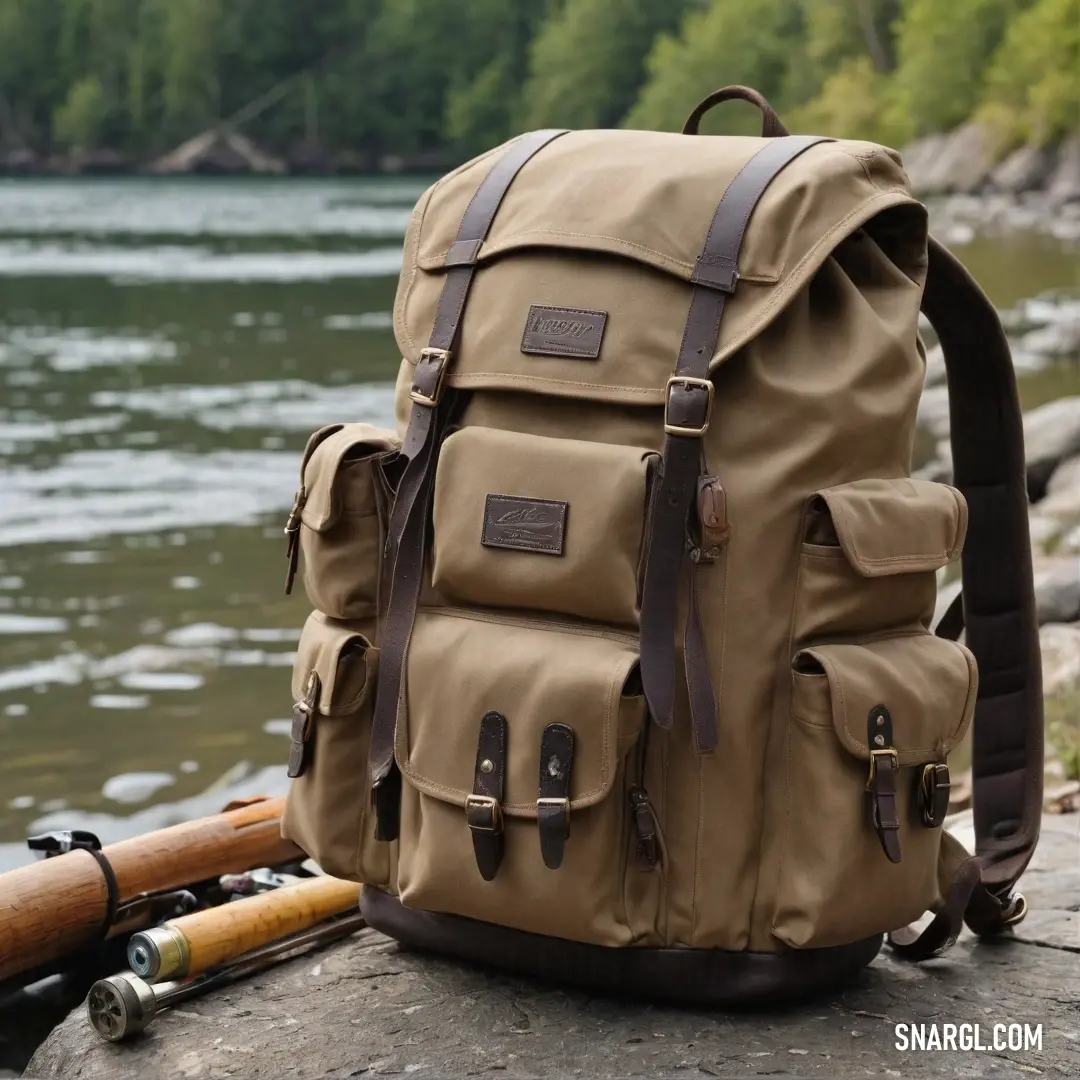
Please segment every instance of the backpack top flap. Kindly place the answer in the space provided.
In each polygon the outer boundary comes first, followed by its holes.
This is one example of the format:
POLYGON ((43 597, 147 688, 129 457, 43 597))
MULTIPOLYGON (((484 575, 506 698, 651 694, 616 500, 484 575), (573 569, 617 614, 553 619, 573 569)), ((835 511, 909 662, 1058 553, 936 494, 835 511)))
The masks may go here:
MULTIPOLYGON (((662 132, 600 130, 570 132, 550 143, 526 165, 505 196, 487 236, 477 251, 476 294, 464 317, 462 343, 446 381, 463 388, 535 389, 542 392, 658 405, 677 356, 686 316, 685 296, 718 203, 731 181, 770 140, 748 137, 689 137, 662 132), (542 364, 519 345, 533 309, 543 306, 554 255, 562 268, 588 254, 621 257, 589 261, 580 305, 583 322, 604 315, 603 324, 584 331, 605 335, 604 357, 569 351, 567 360, 549 356, 542 364), (483 268, 497 259, 504 266, 485 284, 483 268)), ((917 288, 925 273, 926 212, 911 192, 898 155, 873 143, 838 140, 811 146, 774 177, 752 213, 739 255, 739 288, 729 297, 713 368, 762 331, 813 275, 839 241, 888 208, 898 208, 897 227, 879 228, 874 237, 917 288)), ((450 249, 467 206, 507 143, 449 173, 422 195, 409 222, 394 314, 395 333, 403 356, 413 364, 430 337, 450 249)))

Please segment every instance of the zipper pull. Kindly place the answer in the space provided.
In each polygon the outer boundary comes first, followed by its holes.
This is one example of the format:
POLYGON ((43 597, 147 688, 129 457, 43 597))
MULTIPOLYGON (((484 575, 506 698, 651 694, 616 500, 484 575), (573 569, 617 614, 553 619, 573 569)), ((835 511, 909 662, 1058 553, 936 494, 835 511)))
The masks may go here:
POLYGON ((629 791, 629 799, 634 818, 635 831, 637 835, 636 852, 636 860, 639 871, 650 872, 655 869, 659 857, 658 832, 657 820, 648 795, 644 788, 636 786, 629 791))
POLYGON ((300 516, 306 501, 306 490, 302 485, 295 495, 293 506, 289 514, 284 530, 287 537, 287 548, 286 557, 289 563, 285 586, 285 594, 290 595, 293 586, 298 565, 299 547, 300 516))

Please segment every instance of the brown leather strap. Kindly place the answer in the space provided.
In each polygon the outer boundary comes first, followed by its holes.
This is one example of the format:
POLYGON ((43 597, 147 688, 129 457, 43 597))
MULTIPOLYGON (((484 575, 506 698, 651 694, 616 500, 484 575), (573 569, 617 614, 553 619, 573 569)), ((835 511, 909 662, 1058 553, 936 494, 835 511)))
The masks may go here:
POLYGON ((739 85, 731 85, 712 92, 697 105, 684 124, 682 134, 697 135, 700 121, 704 114, 717 104, 728 100, 741 99, 757 106, 762 114, 762 137, 784 137, 790 135, 774 110, 761 93, 752 88, 739 85))
POLYGON ((892 716, 884 705, 877 705, 869 711, 867 722, 867 743, 870 753, 869 779, 866 785, 870 800, 871 820, 886 856, 893 863, 901 862, 900 823, 897 801, 897 789, 899 765, 894 743, 892 716))
POLYGON ((448 422, 461 405, 458 394, 442 390, 481 244, 512 181, 524 164, 548 143, 567 132, 563 129, 532 132, 513 142, 480 182, 463 216, 456 239, 447 253, 447 270, 428 347, 424 349, 417 364, 410 396, 414 404, 400 454, 408 460, 400 480, 391 515, 385 559, 390 560, 390 597, 382 629, 380 671, 369 750, 369 767, 376 822, 376 840, 394 840, 397 836, 400 781, 394 761, 394 737, 405 662, 423 574, 426 531, 438 444, 448 422))
POLYGON ((481 875, 487 881, 493 880, 501 863, 504 850, 504 837, 501 805, 504 797, 507 723, 503 715, 495 711, 490 711, 481 718, 475 766, 473 792, 467 799, 465 809, 466 820, 470 829, 476 862, 481 875))
POLYGON ((970 919, 986 934, 1002 928, 1015 913, 1011 890, 1031 858, 1039 836, 1042 809, 1043 717, 1040 650, 1034 599, 1022 417, 1008 345, 996 311, 959 262, 931 238, 923 309, 942 343, 949 383, 954 484, 963 492, 969 508, 969 525, 962 561, 962 605, 949 609, 936 630, 941 636, 956 637, 966 622, 965 644, 975 655, 979 672, 979 688, 973 724, 972 784, 976 850, 987 897, 976 891, 970 919))
POLYGON ((563 860, 566 839, 569 835, 571 778, 574 749, 574 732, 569 726, 558 722, 545 726, 541 740, 537 816, 541 852, 544 863, 549 869, 558 869, 563 860))
MULTIPOLYGON (((677 589, 687 543, 688 514, 702 470, 702 441, 711 417, 714 389, 709 377, 710 362, 717 343, 726 297, 736 288, 738 255, 750 215, 770 181, 794 158, 826 138, 814 136, 800 136, 774 140, 764 146, 733 179, 719 202, 703 250, 691 278, 695 285, 674 376, 668 381, 665 414, 665 437, 660 480, 654 487, 650 518, 650 533, 641 604, 641 670, 644 689, 653 717, 662 728, 672 728, 675 698, 677 589)), ((701 753, 713 749, 718 741, 715 698, 702 641, 686 655, 695 743, 701 753)))
POLYGON ((315 721, 315 716, 320 688, 319 676, 315 670, 311 670, 306 681, 304 694, 301 700, 294 703, 292 714, 291 731, 291 741, 286 774, 288 778, 297 778, 303 774, 307 766, 309 757, 309 742, 315 721))

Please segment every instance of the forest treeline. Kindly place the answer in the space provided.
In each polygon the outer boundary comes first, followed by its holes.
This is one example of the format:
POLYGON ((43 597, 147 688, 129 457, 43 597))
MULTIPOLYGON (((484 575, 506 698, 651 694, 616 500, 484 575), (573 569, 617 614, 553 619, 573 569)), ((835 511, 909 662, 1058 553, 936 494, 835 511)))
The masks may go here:
MULTIPOLYGON (((38 153, 116 151, 136 159, 159 153, 254 103, 242 130, 260 145, 287 155, 306 145, 331 153, 467 156, 518 131, 543 126, 626 126, 678 130, 693 103, 720 84, 744 82, 763 91, 793 131, 819 131, 899 145, 914 137, 977 117, 999 129, 1004 144, 1051 143, 1080 128, 1080 0, 0 0, 0 149, 25 148, 38 153)), ((734 104, 713 111, 702 130, 750 131, 758 121, 748 106, 734 104)))

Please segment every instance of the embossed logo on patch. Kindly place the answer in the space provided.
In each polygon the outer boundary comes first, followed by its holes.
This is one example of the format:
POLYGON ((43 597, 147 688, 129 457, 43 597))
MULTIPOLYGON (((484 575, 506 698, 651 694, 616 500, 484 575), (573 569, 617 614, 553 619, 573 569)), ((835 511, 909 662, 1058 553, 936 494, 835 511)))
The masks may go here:
POLYGON ((596 359, 599 355, 607 318, 607 312, 577 309, 566 309, 534 305, 530 309, 520 349, 525 353, 591 359, 596 359))
POLYGON ((490 493, 486 499, 481 542, 483 546, 556 555, 562 555, 568 504, 564 502, 531 499, 490 493))

